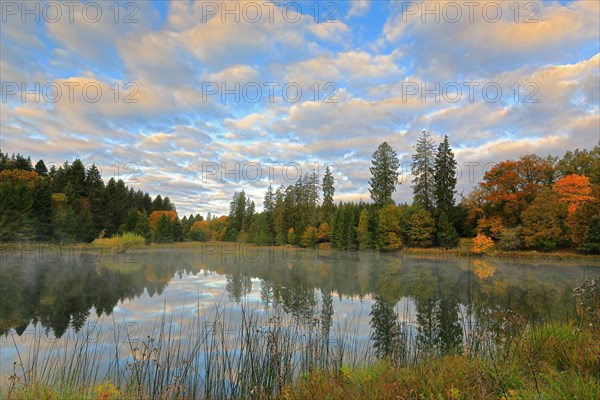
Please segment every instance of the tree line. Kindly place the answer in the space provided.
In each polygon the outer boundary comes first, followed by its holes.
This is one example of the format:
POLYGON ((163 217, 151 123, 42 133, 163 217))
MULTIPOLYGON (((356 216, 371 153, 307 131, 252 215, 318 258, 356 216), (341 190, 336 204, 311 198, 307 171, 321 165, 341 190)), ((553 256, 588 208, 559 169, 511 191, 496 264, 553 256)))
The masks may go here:
POLYGON ((293 184, 276 188, 269 186, 264 196, 262 212, 257 212, 254 201, 243 191, 232 194, 228 216, 192 215, 180 219, 169 197, 152 199, 149 194, 126 187, 123 181, 111 178, 105 186, 94 164, 86 170, 80 160, 47 171, 42 159, 33 167, 30 159, 20 155, 3 154, 0 163, 0 209, 2 213, 0 237, 4 241, 17 240, 90 241, 97 237, 132 232, 144 237, 148 242, 203 241, 213 240, 270 245, 292 245, 310 247, 327 241, 337 249, 394 251, 407 246, 416 247, 439 246, 448 249, 458 247, 461 237, 476 237, 475 243, 494 245, 504 250, 573 248, 590 252, 600 252, 600 145, 588 150, 567 151, 563 157, 540 157, 534 154, 523 155, 517 161, 507 160, 494 165, 470 194, 456 193, 457 163, 447 135, 437 145, 429 132, 423 131, 414 147, 412 158, 412 202, 397 204, 391 199, 398 183, 400 161, 389 143, 381 143, 372 156, 369 185, 371 202, 334 203, 335 181, 332 171, 327 167, 321 180, 314 172, 301 177, 293 184))

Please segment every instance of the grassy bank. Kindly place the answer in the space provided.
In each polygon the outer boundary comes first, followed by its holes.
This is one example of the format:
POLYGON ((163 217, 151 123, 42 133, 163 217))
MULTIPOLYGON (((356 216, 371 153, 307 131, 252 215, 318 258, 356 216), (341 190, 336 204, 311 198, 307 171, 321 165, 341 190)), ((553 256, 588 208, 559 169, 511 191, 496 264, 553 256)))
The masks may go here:
MULTIPOLYGON (((139 250, 175 250, 179 249, 190 250, 198 250, 217 246, 228 247, 243 247, 272 249, 282 249, 291 248, 302 251, 313 251, 314 249, 289 245, 281 246, 264 246, 247 243, 239 243, 218 241, 200 242, 191 241, 171 243, 154 243, 146 244, 142 237, 126 233, 126 234, 109 238, 97 239, 91 243, 60 244, 31 242, 17 243, 0 243, 0 250, 7 256, 13 254, 17 255, 25 248, 34 248, 38 246, 48 247, 56 253, 62 249, 69 248, 76 252, 89 252, 97 249, 114 250, 121 252, 131 252, 139 250)), ((588 254, 569 249, 562 249, 545 252, 530 250, 506 251, 494 248, 484 255, 476 255, 471 252, 472 240, 463 238, 457 248, 446 250, 440 247, 430 247, 424 248, 408 247, 390 254, 406 255, 412 257, 419 257, 425 259, 433 259, 450 260, 460 258, 480 258, 484 257, 501 259, 546 260, 600 260, 600 255, 588 254)), ((331 247, 330 243, 320 243, 318 248, 325 256, 329 256, 339 251, 331 247)), ((375 252, 373 249, 364 252, 375 252)))
POLYGON ((589 332, 581 332, 565 326, 544 326, 525 333, 518 343, 512 344, 509 351, 502 356, 498 355, 488 357, 463 355, 452 355, 424 360, 412 366, 394 366, 388 361, 353 369, 343 368, 336 372, 316 371, 302 378, 285 388, 283 398, 290 399, 431 399, 597 399, 600 392, 600 336, 589 332))

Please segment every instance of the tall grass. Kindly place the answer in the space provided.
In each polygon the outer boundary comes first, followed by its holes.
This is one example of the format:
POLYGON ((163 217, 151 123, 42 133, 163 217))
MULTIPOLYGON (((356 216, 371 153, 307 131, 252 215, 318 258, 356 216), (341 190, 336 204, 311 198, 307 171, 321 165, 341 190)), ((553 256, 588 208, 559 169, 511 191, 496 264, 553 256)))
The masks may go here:
MULTIPOLYGON (((168 312, 167 304, 147 332, 135 334, 114 330, 112 335, 97 336, 93 330, 82 331, 71 340, 43 341, 41 329, 35 336, 27 354, 20 354, 8 386, 2 389, 2 396, 14 399, 126 398, 139 399, 259 399, 274 398, 295 399, 318 398, 341 399, 365 398, 380 399, 414 398, 457 399, 596 399, 600 389, 600 331, 586 319, 566 324, 534 324, 513 312, 469 305, 461 309, 462 344, 448 352, 435 344, 420 348, 417 327, 410 321, 408 308, 397 311, 397 333, 391 353, 377 361, 371 346, 358 339, 359 315, 352 315, 342 321, 328 321, 321 315, 299 319, 289 316, 278 306, 262 308, 257 304, 241 303, 239 316, 223 303, 216 302, 210 313, 204 314, 199 300, 193 318, 168 312)), ((595 292, 585 289, 594 295, 580 296, 581 306, 597 312, 595 292)), ((19 350, 15 337, 11 336, 15 346, 19 350)))
POLYGON ((38 331, 29 348, 29 354, 20 354, 21 361, 15 365, 14 389, 3 388, 14 398, 65 398, 81 396, 95 399, 103 381, 117 388, 120 398, 152 399, 201 398, 270 398, 280 396, 283 389, 299 376, 319 370, 339 370, 345 362, 357 360, 347 355, 361 348, 352 337, 351 330, 332 329, 332 332, 323 332, 319 317, 305 323, 293 319, 276 307, 265 312, 257 306, 242 305, 242 321, 235 320, 223 304, 216 304, 215 311, 208 315, 195 314, 195 318, 179 317, 163 312, 150 331, 140 337, 127 334, 122 337, 115 331, 114 336, 101 336, 98 341, 94 332, 79 332, 69 344, 68 339, 53 341, 42 340, 43 332, 38 331), (52 388, 47 396, 43 388, 52 388))

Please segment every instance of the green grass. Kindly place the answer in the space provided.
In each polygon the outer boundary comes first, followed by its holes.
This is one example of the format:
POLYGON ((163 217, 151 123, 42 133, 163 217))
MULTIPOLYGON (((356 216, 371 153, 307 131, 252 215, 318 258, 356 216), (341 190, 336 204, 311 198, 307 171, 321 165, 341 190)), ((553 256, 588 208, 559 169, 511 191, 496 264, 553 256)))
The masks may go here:
POLYGON ((545 325, 534 329, 527 329, 510 346, 509 356, 502 358, 493 355, 487 356, 453 355, 423 360, 414 365, 395 367, 388 361, 353 369, 343 368, 338 371, 316 371, 284 388, 284 399, 337 399, 344 400, 357 398, 366 399, 586 399, 597 399, 600 392, 600 335, 592 332, 581 332, 568 325, 545 325))

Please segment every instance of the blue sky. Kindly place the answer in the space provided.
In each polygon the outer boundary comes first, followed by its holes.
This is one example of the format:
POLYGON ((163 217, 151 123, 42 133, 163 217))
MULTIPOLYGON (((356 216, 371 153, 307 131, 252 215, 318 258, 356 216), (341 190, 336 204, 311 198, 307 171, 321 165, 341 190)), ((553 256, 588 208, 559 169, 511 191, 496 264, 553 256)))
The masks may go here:
MULTIPOLYGON (((353 1, 269 3, 265 1, 216 2, 120 1, 118 15, 112 1, 81 2, 70 12, 64 2, 39 2, 39 16, 24 13, 21 2, 2 2, 0 71, 2 76, 2 152, 20 152, 55 163, 77 158, 100 165, 105 180, 118 175, 133 187, 170 196, 181 213, 226 213, 232 192, 245 189, 261 208, 265 187, 291 183, 299 170, 322 172, 326 164, 336 165, 336 201, 367 200, 370 158, 380 142, 388 141, 400 156, 404 171, 408 171, 412 147, 421 131, 430 130, 437 141, 447 134, 463 172, 457 190, 469 192, 489 164, 530 152, 559 155, 572 148, 591 148, 599 142, 600 9, 597 1, 559 2, 537 1, 520 2, 478 1, 473 7, 464 2, 353 1), (468 168, 473 168, 473 179, 468 179, 468 168), (21 87, 30 91, 23 99, 21 87), (303 95, 295 99, 298 87, 303 95)), ((411 199, 410 174, 404 174, 394 198, 400 202, 411 199)))

